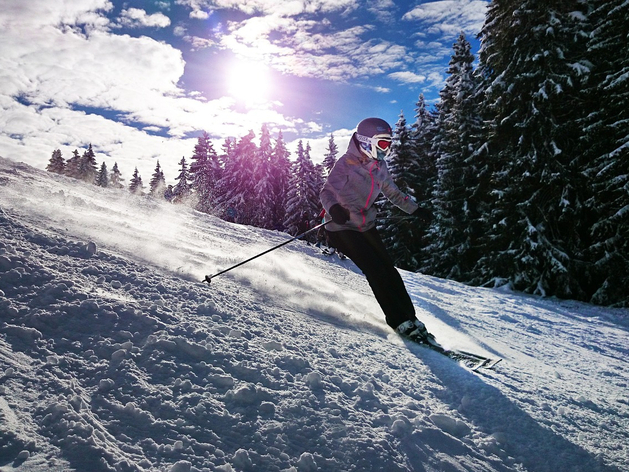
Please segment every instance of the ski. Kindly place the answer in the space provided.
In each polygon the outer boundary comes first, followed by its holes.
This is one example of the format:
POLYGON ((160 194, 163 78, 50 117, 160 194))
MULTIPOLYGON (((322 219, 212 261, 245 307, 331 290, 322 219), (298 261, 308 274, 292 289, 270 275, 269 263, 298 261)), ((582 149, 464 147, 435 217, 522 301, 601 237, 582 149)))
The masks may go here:
POLYGON ((444 348, 435 341, 421 342, 411 341, 416 344, 430 349, 458 362, 462 363, 472 371, 476 371, 482 369, 493 369, 503 359, 499 358, 491 358, 466 351, 453 349, 448 349, 444 348))

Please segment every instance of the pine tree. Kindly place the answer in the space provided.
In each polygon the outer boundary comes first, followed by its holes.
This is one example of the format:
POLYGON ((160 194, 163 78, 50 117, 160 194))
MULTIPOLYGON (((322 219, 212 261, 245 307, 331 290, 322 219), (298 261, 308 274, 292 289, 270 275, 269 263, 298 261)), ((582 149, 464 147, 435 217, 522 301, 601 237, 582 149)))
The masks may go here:
POLYGON ((187 163, 185 157, 182 157, 178 164, 180 165, 179 173, 175 180, 178 181, 177 182, 173 189, 173 203, 188 203, 192 192, 192 188, 190 182, 189 173, 187 163))
MULTIPOLYGON (((416 270, 418 263, 416 253, 422 235, 420 225, 415 221, 411 222, 407 219, 408 215, 387 200, 383 205, 385 219, 380 227, 383 239, 389 250, 391 256, 398 267, 408 270, 416 270)), ((395 127, 391 153, 388 159, 388 166, 392 179, 401 191, 413 196, 414 190, 412 183, 417 179, 417 157, 405 116, 401 111, 395 127)))
POLYGON ((227 137, 221 146, 222 152, 218 159, 222 164, 222 169, 221 176, 215 187, 216 192, 213 213, 228 221, 235 222, 237 215, 237 210, 234 206, 230 206, 228 193, 233 190, 230 186, 232 183, 230 178, 232 165, 232 161, 234 157, 236 145, 236 140, 232 137, 227 137))
POLYGON ((223 175, 219 183, 221 190, 219 205, 228 220, 243 224, 251 225, 255 218, 257 202, 255 200, 255 189, 256 177, 254 173, 255 165, 251 164, 256 161, 257 147, 253 141, 255 134, 251 131, 240 139, 227 155, 223 175))
POLYGON ((221 169, 219 159, 208 134, 205 130, 199 138, 195 146, 190 167, 190 176, 191 186, 196 195, 197 204, 196 210, 206 213, 211 213, 214 206, 214 200, 216 196, 216 187, 221 175, 221 169))
MULTIPOLYGON (((436 125, 438 112, 429 110, 423 94, 420 94, 416 103, 415 114, 415 121, 411 127, 410 135, 415 155, 416 176, 411 184, 413 188, 413 194, 419 206, 434 213, 434 191, 437 184, 437 177, 436 156, 431 147, 437 133, 436 125)), ((430 233, 431 228, 425 224, 417 224, 417 237, 414 247, 414 256, 418 263, 416 270, 424 272, 431 272, 428 268, 432 263, 433 254, 429 248, 434 240, 430 233)))
POLYGON ((629 306, 629 201, 629 56, 626 51, 629 34, 629 2, 618 0, 591 0, 593 11, 591 16, 593 28, 588 45, 588 59, 594 65, 587 90, 587 95, 590 112, 584 121, 583 148, 585 173, 592 184, 593 194, 587 202, 587 219, 585 224, 592 227, 587 260, 592 262, 592 301, 600 304, 622 306, 629 306))
POLYGON ((436 184, 437 178, 436 157, 432 149, 432 144, 436 131, 436 116, 428 110, 425 100, 424 95, 420 93, 415 110, 415 121, 411 127, 410 137, 412 145, 414 146, 414 153, 416 160, 417 172, 416 179, 412 182, 414 195, 418 204, 424 208, 432 210, 432 204, 433 190, 436 184))
MULTIPOLYGON (((305 151, 306 160, 310 163, 312 175, 310 186, 310 194, 312 195, 313 203, 313 207, 316 211, 316 216, 318 216, 323 208, 320 201, 319 195, 325 183, 324 171, 322 165, 314 165, 311 154, 312 150, 310 143, 307 141, 305 151)), ((315 218, 314 223, 318 224, 315 218)))
POLYGON ((86 182, 91 183, 95 183, 95 181, 98 170, 94 152, 91 144, 90 143, 87 150, 86 150, 81 158, 79 165, 78 178, 86 182))
POLYGON ((274 227, 273 215, 274 205, 272 156, 273 152, 270 135, 267 125, 263 123, 261 131, 260 144, 255 161, 255 168, 254 172, 255 176, 254 191, 257 204, 255 215, 253 221, 254 226, 270 229, 274 227))
POLYGON ((286 213, 286 206, 289 183, 291 172, 291 162, 289 158, 290 154, 286 147, 281 130, 276 141, 270 158, 272 174, 271 176, 273 196, 271 218, 272 219, 271 228, 277 230, 285 230, 284 224, 286 213))
POLYGON ((105 162, 103 162, 99 170, 95 179, 95 183, 96 185, 104 188, 108 187, 109 183, 109 179, 107 167, 105 162))
POLYGON ((57 149, 58 150, 54 150, 47 166, 46 169, 49 172, 60 174, 64 174, 66 165, 64 158, 62 156, 61 150, 57 149))
POLYGON ((325 176, 327 177, 334 166, 336 162, 337 158, 339 152, 338 147, 335 142, 333 134, 330 134, 330 136, 322 164, 325 172, 325 176))
POLYGON ((149 194, 152 196, 163 197, 166 189, 165 177, 158 160, 153 174, 149 186, 149 194))
POLYGON ((143 184, 142 179, 136 166, 133 175, 131 181, 130 180, 129 190, 132 194, 137 195, 143 195, 144 191, 144 187, 143 184))
POLYGON ((316 185, 315 169, 308 152, 304 149, 302 140, 298 141, 297 158, 293 165, 293 170, 289 185, 287 199, 286 218, 284 225, 289 234, 296 235, 306 231, 317 224, 317 219, 319 212, 319 200, 316 185))
POLYGON ((110 186, 114 188, 124 188, 123 179, 120 172, 117 163, 115 161, 112 171, 110 179, 110 186))
POLYGON ((580 298, 585 294, 582 285, 584 266, 579 263, 583 256, 581 219, 584 184, 574 157, 579 155, 575 114, 580 110, 579 91, 583 77, 579 62, 584 50, 583 3, 578 0, 569 0, 547 4, 534 0, 517 2, 496 0, 490 4, 481 37, 481 76, 485 82, 488 111, 492 116, 487 146, 493 166, 494 200, 485 239, 486 254, 477 266, 485 281, 507 279, 514 288, 538 294, 580 298))
POLYGON ((70 177, 78 179, 80 177, 81 157, 78 150, 75 149, 71 158, 67 161, 65 169, 65 174, 70 177))
POLYGON ((436 155, 437 180, 433 195, 436 220, 430 232, 432 244, 427 248, 432 255, 431 274, 461 280, 469 280, 478 257, 477 248, 477 240, 480 235, 476 230, 475 221, 478 217, 478 210, 472 196, 478 184, 474 155, 474 140, 482 125, 475 103, 476 85, 473 70, 473 57, 470 44, 462 32, 453 46, 453 54, 449 63, 448 76, 444 89, 440 92, 439 127, 433 141, 433 151, 436 155))

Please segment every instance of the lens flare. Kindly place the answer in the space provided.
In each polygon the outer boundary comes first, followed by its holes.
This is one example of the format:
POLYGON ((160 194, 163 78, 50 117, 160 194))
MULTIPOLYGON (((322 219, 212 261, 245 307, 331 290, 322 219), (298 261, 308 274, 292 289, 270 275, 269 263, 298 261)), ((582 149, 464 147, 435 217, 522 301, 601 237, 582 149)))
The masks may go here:
POLYGON ((269 98, 270 82, 270 76, 268 67, 260 62, 242 60, 236 62, 232 65, 227 78, 229 94, 239 102, 246 106, 257 106, 267 102, 269 98))

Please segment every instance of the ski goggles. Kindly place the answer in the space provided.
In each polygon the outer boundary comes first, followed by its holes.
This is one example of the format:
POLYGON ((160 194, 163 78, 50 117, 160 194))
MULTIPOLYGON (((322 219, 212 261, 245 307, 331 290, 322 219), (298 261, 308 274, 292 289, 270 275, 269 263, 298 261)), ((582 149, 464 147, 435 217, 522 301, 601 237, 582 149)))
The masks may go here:
POLYGON ((391 149, 392 139, 391 135, 387 134, 381 134, 375 135, 371 137, 364 136, 357 133, 356 136, 357 140, 361 143, 363 143, 369 146, 373 157, 377 159, 377 151, 380 151, 386 155, 388 155, 391 149))

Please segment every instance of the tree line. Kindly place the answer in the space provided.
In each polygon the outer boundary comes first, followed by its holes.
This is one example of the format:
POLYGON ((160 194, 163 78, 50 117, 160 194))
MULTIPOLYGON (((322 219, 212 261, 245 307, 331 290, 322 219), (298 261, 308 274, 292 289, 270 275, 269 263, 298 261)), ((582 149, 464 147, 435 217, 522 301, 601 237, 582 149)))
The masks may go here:
POLYGON ((476 67, 469 43, 462 34, 454 45, 447 79, 436 108, 427 111, 421 95, 415 110, 415 122, 408 127, 402 114, 398 122, 392 164, 399 186, 413 194, 421 204, 432 208, 436 218, 427 230, 408 223, 385 228, 399 266, 476 285, 497 286, 507 284, 518 291, 616 306, 629 306, 629 99, 629 52, 626 41, 629 30, 629 2, 618 0, 565 0, 553 2, 494 0, 488 6, 485 22, 479 36, 481 46, 476 67))
MULTIPOLYGON (((267 125, 262 126, 258 145, 254 141, 256 137, 253 130, 240 139, 230 138, 225 139, 220 153, 216 151, 208 133, 204 132, 198 137, 191 158, 181 157, 174 185, 167 185, 161 165, 157 162, 147 191, 136 167, 127 189, 135 195, 148 195, 166 199, 174 203, 184 203, 198 210, 236 223, 283 231, 296 235, 318 224, 321 207, 318 196, 326 176, 336 161, 338 149, 332 134, 322 164, 315 165, 311 157, 311 148, 309 143, 298 142, 294 161, 287 148, 281 132, 274 141, 270 135, 267 125)), ((116 162, 110 173, 104 161, 99 168, 91 144, 82 156, 77 149, 66 163, 60 150, 54 150, 47 166, 48 171, 68 176, 103 187, 125 188, 120 171, 116 162)))
MULTIPOLYGON (((377 202, 380 212, 379 226, 398 267, 481 286, 509 286, 514 290, 614 306, 629 306, 629 48, 625 48, 629 22, 629 2, 618 0, 565 0, 548 3, 531 0, 493 0, 489 5, 484 25, 479 35, 481 48, 477 59, 463 33, 454 44, 445 85, 435 106, 430 107, 419 94, 412 123, 408 123, 402 111, 395 126, 393 148, 388 164, 398 186, 435 214, 432 224, 424 227, 383 200, 377 202)), ((227 138, 218 154, 214 149, 206 132, 199 139, 189 163, 182 157, 176 185, 166 189, 167 199, 191 203, 197 209, 232 221, 297 234, 317 223, 320 207, 318 193, 339 152, 332 135, 322 165, 313 165, 309 146, 300 141, 292 161, 281 134, 273 142, 265 125, 256 146, 253 132, 239 139, 227 138)), ((96 183, 99 173, 91 163, 77 166, 96 183)), ((151 194, 160 185, 159 162, 151 183, 151 194)))

